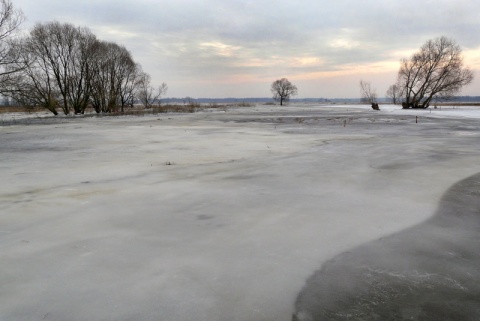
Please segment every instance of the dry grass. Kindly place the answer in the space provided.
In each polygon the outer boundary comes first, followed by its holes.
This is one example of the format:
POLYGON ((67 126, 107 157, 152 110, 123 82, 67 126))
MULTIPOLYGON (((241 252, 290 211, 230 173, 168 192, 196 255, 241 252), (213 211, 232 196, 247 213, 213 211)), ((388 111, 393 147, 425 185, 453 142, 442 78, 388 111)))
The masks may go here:
MULTIPOLYGON (((188 103, 190 104, 180 105, 175 105, 169 104, 153 107, 152 110, 153 114, 164 113, 192 113, 204 110, 206 107, 199 104, 193 103, 188 103)), ((214 107, 217 108, 219 107, 214 107)))
POLYGON ((207 110, 219 110, 226 111, 230 107, 251 107, 255 105, 243 102, 241 103, 228 104, 224 104, 212 103, 203 105, 198 103, 191 103, 183 105, 173 104, 168 104, 160 106, 153 107, 151 111, 155 114, 162 113, 192 113, 207 110))
POLYGON ((0 106, 0 114, 9 113, 28 113, 41 112, 46 111, 46 109, 39 107, 34 107, 14 106, 0 106))
MULTIPOLYGON (((138 106, 134 107, 126 107, 122 113, 119 108, 113 112, 98 114, 104 116, 119 116, 123 115, 140 116, 149 114, 170 113, 192 113, 207 110, 220 110, 225 111, 230 107, 253 107, 254 104, 245 103, 245 102, 229 104, 217 104, 219 103, 202 104, 191 102, 187 104, 167 104, 146 109, 138 106)), ((46 109, 39 107, 6 106, 0 106, 0 114, 5 113, 26 113, 43 112, 47 111, 46 109)), ((91 108, 87 108, 84 115, 96 115, 95 111, 91 108)), ((59 109, 59 115, 61 112, 59 109)))

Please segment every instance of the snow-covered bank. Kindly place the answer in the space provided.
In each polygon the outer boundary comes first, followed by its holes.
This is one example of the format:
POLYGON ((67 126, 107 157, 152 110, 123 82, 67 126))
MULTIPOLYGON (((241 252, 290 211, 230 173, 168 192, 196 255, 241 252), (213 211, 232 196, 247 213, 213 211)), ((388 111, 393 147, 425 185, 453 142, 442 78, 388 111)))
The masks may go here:
POLYGON ((425 117, 419 124, 400 111, 383 109, 380 113, 356 106, 301 106, 284 107, 265 106, 183 115, 173 114, 139 117, 81 118, 64 122, 49 120, 43 124, 0 126, 0 285, 0 320, 239 320, 290 320, 296 297, 306 280, 323 262, 349 249, 420 223, 434 214, 442 193, 455 182, 480 171, 479 127, 477 119, 425 117))
MULTIPOLYGON (((402 109, 402 107, 398 105, 380 105, 380 112, 385 112, 392 113, 396 115, 406 115, 428 117, 451 118, 461 117, 468 118, 480 118, 480 107, 476 106, 456 106, 452 105, 438 106, 436 108, 432 106, 427 109, 402 109)), ((351 108, 356 108, 364 110, 372 109, 369 105, 339 105, 336 107, 351 108)))

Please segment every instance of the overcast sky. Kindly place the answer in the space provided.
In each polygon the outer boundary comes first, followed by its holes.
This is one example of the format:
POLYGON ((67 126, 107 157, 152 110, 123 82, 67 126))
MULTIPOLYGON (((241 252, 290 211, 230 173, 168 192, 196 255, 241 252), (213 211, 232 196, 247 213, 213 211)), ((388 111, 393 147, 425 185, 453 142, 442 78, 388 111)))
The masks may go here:
MULTIPOLYGON (((23 26, 27 31, 37 22, 61 21, 88 27, 101 39, 115 42, 128 48, 137 62, 150 74, 155 84, 167 83, 169 87, 168 97, 270 97, 270 83, 285 76, 298 87, 300 98, 312 97, 341 98, 360 97, 358 82, 362 79, 371 82, 380 97, 395 80, 401 58, 408 57, 429 39, 444 36, 454 39, 464 49, 465 63, 474 70, 476 77, 480 78, 480 1, 476 0, 285 0, 139 0, 13 0, 14 5, 23 11, 28 20, 23 26)), ((476 79, 462 94, 469 95, 480 95, 480 79, 476 79)))

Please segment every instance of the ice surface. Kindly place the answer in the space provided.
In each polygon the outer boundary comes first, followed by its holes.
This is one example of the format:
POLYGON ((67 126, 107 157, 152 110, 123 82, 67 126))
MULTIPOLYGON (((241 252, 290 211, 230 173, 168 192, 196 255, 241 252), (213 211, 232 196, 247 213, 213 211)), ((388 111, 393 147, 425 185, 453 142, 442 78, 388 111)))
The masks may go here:
POLYGON ((328 261, 307 281, 296 302, 296 310, 292 320, 299 321, 330 320, 335 321, 357 320, 372 321, 416 320, 429 321, 447 320, 454 321, 476 321, 480 319, 480 272, 478 268, 480 261, 479 245, 480 241, 480 174, 476 174, 457 183, 444 194, 435 215, 430 219, 411 228, 365 244, 341 254, 328 261))
POLYGON ((434 214, 443 193, 454 183, 480 171, 478 109, 442 110, 416 112, 384 108, 379 112, 356 106, 348 107, 293 105, 289 107, 260 106, 249 108, 231 108, 224 112, 210 112, 133 117, 72 118, 68 117, 3 120, 0 129, 0 320, 164 320, 233 321, 290 320, 297 296, 307 280, 323 263, 345 251, 422 223, 434 214))

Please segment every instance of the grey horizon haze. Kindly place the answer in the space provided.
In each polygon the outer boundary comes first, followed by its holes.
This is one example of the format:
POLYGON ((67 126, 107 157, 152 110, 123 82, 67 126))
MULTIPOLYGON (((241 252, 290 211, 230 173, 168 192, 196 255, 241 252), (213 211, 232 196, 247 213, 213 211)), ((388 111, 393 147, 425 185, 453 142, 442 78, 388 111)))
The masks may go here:
MULTIPOLYGON (((477 74, 480 69, 480 22, 477 18, 480 11, 480 2, 471 0, 412 1, 351 1, 278 1, 273 4, 269 1, 169 0, 160 1, 146 0, 57 1, 14 0, 14 6, 24 12, 27 20, 22 26, 25 31, 30 30, 36 22, 60 21, 90 28, 100 39, 124 45, 157 85, 166 82, 169 87, 168 97, 270 97, 270 83, 285 76, 299 88, 299 97, 353 98, 360 96, 358 82, 363 79, 371 82, 379 96, 383 96, 389 86, 395 81, 400 59, 408 57, 429 39, 444 36, 454 39, 463 49, 466 64, 477 74)), ((462 90, 461 95, 480 95, 480 80, 476 79, 472 84, 462 90)))

